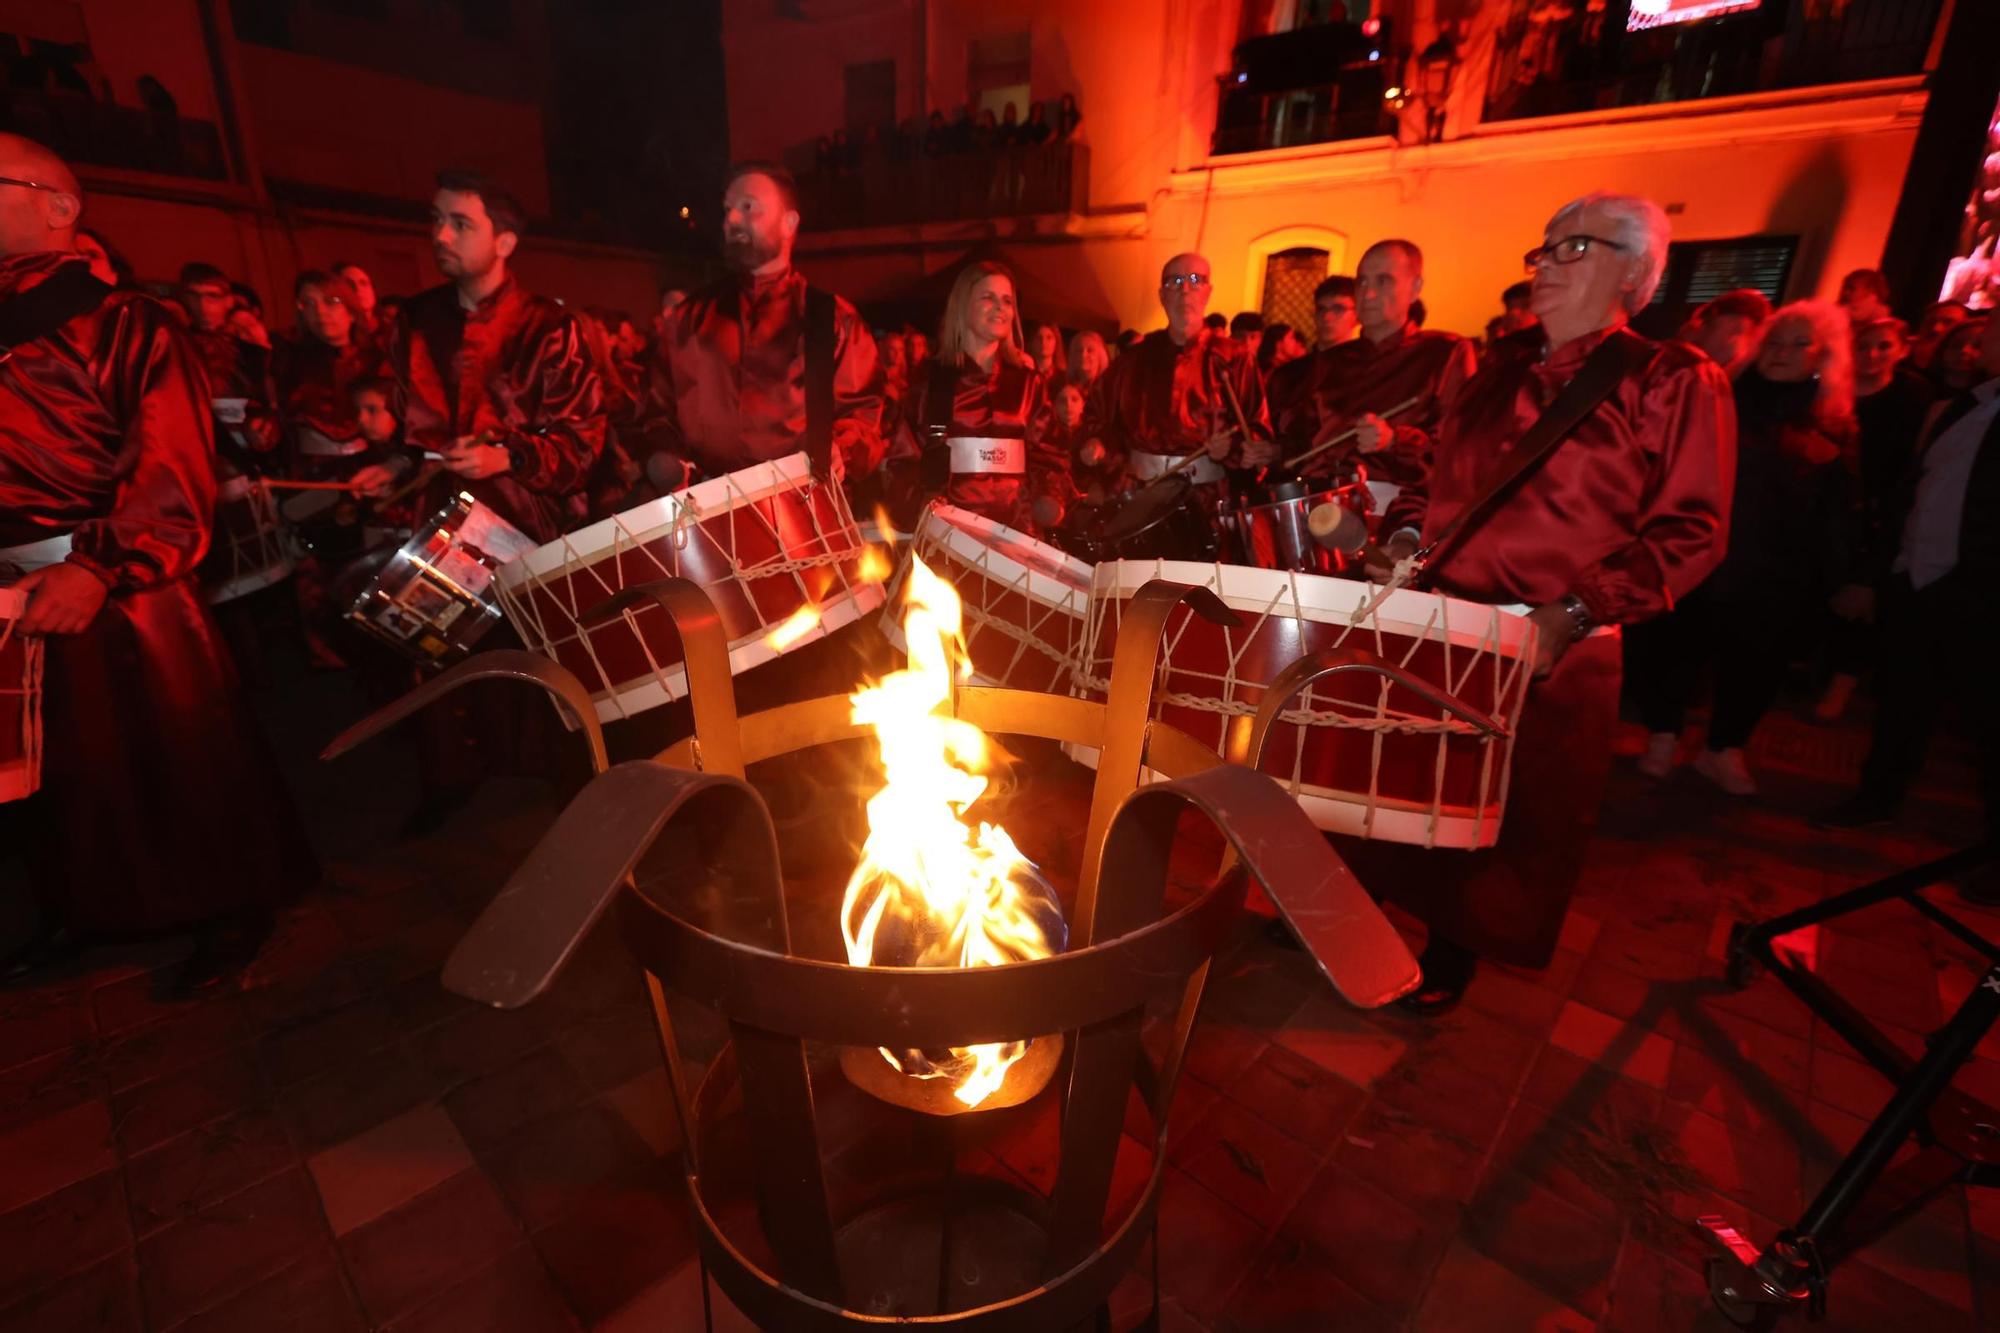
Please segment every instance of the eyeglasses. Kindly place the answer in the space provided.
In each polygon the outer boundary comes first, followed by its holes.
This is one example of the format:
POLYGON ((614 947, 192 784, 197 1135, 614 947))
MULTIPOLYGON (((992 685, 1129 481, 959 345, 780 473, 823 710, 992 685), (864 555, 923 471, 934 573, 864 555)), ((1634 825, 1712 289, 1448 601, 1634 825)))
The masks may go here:
POLYGON ((1170 275, 1163 277, 1161 284, 1162 290, 1198 290, 1211 284, 1209 276, 1201 273, 1190 273, 1182 275, 1170 275))
POLYGON ((57 194, 63 194, 69 192, 58 187, 36 181, 0 176, 0 185, 9 185, 57 194))
POLYGON ((1562 265, 1572 264, 1580 260, 1592 246, 1601 246, 1624 252, 1628 247, 1616 241, 1586 234, 1574 234, 1530 250, 1523 255, 1524 268, 1531 273, 1545 260, 1562 265))

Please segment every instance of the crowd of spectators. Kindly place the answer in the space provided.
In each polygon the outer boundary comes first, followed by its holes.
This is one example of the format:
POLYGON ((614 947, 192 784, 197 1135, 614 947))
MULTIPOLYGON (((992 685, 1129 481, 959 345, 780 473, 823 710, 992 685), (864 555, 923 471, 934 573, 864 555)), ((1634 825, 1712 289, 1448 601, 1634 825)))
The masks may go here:
POLYGON ((817 139, 814 146, 814 168, 819 174, 832 176, 854 171, 871 161, 904 162, 1032 148, 1074 140, 1080 132, 1082 118, 1074 95, 1066 93, 1054 100, 1030 100, 1024 113, 1010 100, 998 111, 972 103, 959 109, 954 118, 935 108, 921 124, 912 117, 889 125, 869 127, 857 135, 839 128, 817 139))

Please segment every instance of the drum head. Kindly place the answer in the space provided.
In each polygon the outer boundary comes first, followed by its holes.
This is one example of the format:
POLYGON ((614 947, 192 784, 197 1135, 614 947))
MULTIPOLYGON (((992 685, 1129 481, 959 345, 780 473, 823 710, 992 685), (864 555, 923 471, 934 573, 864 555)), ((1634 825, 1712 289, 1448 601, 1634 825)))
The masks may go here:
POLYGON ((1168 519, 1190 502, 1192 486, 1184 477, 1175 476, 1156 480, 1139 489, 1109 514, 1102 528, 1101 539, 1114 545, 1131 539, 1168 519))

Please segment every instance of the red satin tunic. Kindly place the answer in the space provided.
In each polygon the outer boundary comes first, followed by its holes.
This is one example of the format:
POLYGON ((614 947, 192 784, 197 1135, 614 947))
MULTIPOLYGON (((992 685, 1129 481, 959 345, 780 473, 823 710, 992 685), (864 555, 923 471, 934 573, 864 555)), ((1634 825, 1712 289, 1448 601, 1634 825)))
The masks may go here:
MULTIPOLYGON (((1380 414, 1414 396, 1421 401, 1390 419, 1395 441, 1387 449, 1361 457, 1373 477, 1402 484, 1419 479, 1428 468, 1437 424, 1477 368, 1472 342, 1448 332, 1419 329, 1412 324, 1379 344, 1363 336, 1320 351, 1291 364, 1304 366, 1285 386, 1272 388, 1273 421, 1289 455, 1348 428, 1364 413, 1380 414)), ((1325 473, 1352 450, 1348 447, 1331 449, 1305 465, 1308 473, 1325 473)))
MULTIPOLYGON (((345 348, 334 348, 302 331, 275 344, 272 370, 279 410, 297 451, 303 429, 307 427, 333 441, 345 443, 360 438, 350 390, 356 381, 386 373, 388 366, 380 350, 360 338, 358 329, 354 340, 345 348)), ((337 457, 297 454, 292 463, 295 473, 310 478, 348 475, 367 463, 383 461, 368 450, 337 457)))
POLYGON ((465 489, 535 540, 549 541, 584 518, 583 488, 605 444, 607 395, 578 320, 557 302, 527 293, 511 278, 474 310, 464 310, 452 285, 432 288, 409 301, 389 338, 388 359, 405 395, 404 436, 412 447, 435 450, 465 435, 490 431, 507 448, 512 467, 500 476, 469 482, 447 474, 425 498, 432 507, 453 489, 465 489))
MULTIPOLYGON (((1024 473, 1017 475, 977 474, 949 475, 944 494, 948 502, 1024 531, 1037 531, 1032 507, 1036 498, 1049 497, 1066 506, 1071 496, 1068 453, 1047 442, 1049 412, 1044 396, 1045 380, 1036 370, 997 360, 991 372, 981 372, 976 365, 965 365, 952 381, 953 395, 948 414, 948 436, 987 436, 1025 440, 1024 473)), ((925 427, 947 414, 934 412, 929 401, 935 377, 927 371, 922 378, 911 419, 922 449, 947 447, 930 441, 925 427)), ((939 459, 935 475, 948 475, 948 462, 939 459)))
MULTIPOLYGON (((1253 434, 1263 437, 1270 434, 1263 389, 1252 357, 1234 340, 1204 331, 1184 346, 1175 344, 1164 329, 1148 335, 1139 345, 1116 359, 1092 389, 1091 419, 1099 424, 1101 441, 1120 464, 1133 452, 1185 455, 1205 447, 1210 436, 1237 423, 1222 384, 1226 381, 1234 387, 1253 434)), ((1224 464, 1236 465, 1234 454, 1224 464)))
MULTIPOLYGON (((711 473, 724 473, 798 452, 806 447, 806 280, 794 269, 780 275, 752 280, 734 275, 693 295, 676 310, 656 352, 647 387, 647 437, 651 448, 672 450, 711 473)), ((885 447, 881 375, 873 336, 851 303, 835 298, 832 448, 849 477, 865 475, 881 463, 885 447)))
MULTIPOLYGON (((1633 623, 1661 614, 1701 582, 1724 556, 1734 470, 1735 416, 1729 380, 1711 360, 1685 345, 1668 341, 1620 384, 1520 488, 1432 567, 1438 588, 1475 601, 1545 605, 1575 592, 1599 623, 1633 623)), ((1417 526, 1428 540, 1453 518, 1606 335, 1592 334, 1544 354, 1545 335, 1536 327, 1503 339, 1444 415, 1429 482, 1406 488, 1385 517, 1384 531, 1417 526)))

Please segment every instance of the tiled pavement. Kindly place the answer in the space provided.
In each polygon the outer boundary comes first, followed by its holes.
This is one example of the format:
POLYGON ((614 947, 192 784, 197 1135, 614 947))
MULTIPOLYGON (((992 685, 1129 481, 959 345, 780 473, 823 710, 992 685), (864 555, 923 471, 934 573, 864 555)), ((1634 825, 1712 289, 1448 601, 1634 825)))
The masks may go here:
MULTIPOLYGON (((701 1297, 659 1058, 634 971, 610 938, 594 938, 548 999, 517 1014, 481 1010, 440 990, 437 962, 548 820, 550 797, 531 783, 496 781, 444 835, 397 847, 386 835, 411 796, 389 746, 345 766, 296 770, 332 868, 331 883, 294 909, 245 990, 196 1007, 167 1008, 150 997, 163 949, 96 958, 89 974, 0 999, 0 1331, 444 1331, 699 1329, 701 1297)), ((1253 920, 1219 971, 1178 1103, 1160 1235, 1166 1330, 1677 1330, 1722 1328, 1706 1304, 1691 1216, 1721 1211, 1763 1241, 1792 1217, 1880 1103, 1887 1087, 1770 980, 1736 994, 1719 977, 1720 944, 1730 919, 1773 913, 1928 855, 1967 820, 1949 795, 1919 812, 1917 832, 1871 837, 1810 834, 1796 813, 1833 792, 1807 775, 1852 761, 1853 744, 1780 720, 1765 742, 1775 788, 1765 800, 1729 805, 1687 776, 1656 790, 1621 772, 1555 964, 1541 974, 1485 968, 1460 1011, 1435 1023, 1347 1010, 1253 920)), ((2000 1201, 1952 1191, 1835 1271, 1829 1329, 1953 1331, 2000 1326, 2000 1201)), ((1821 969, 1912 1045, 1964 994, 1974 973, 1964 949, 1907 913, 1885 907, 1818 941, 1821 969)), ((311 683, 306 707, 278 724, 282 749, 303 757, 350 705, 334 686, 311 683)), ((1993 1037, 1966 1083, 2000 1103, 2000 1036, 1993 1037)), ((1121 1327, 1143 1310, 1146 1282, 1135 1275, 1117 1301, 1121 1327)), ((1053 785, 1048 809, 1074 799, 1075 783, 1053 785)))

